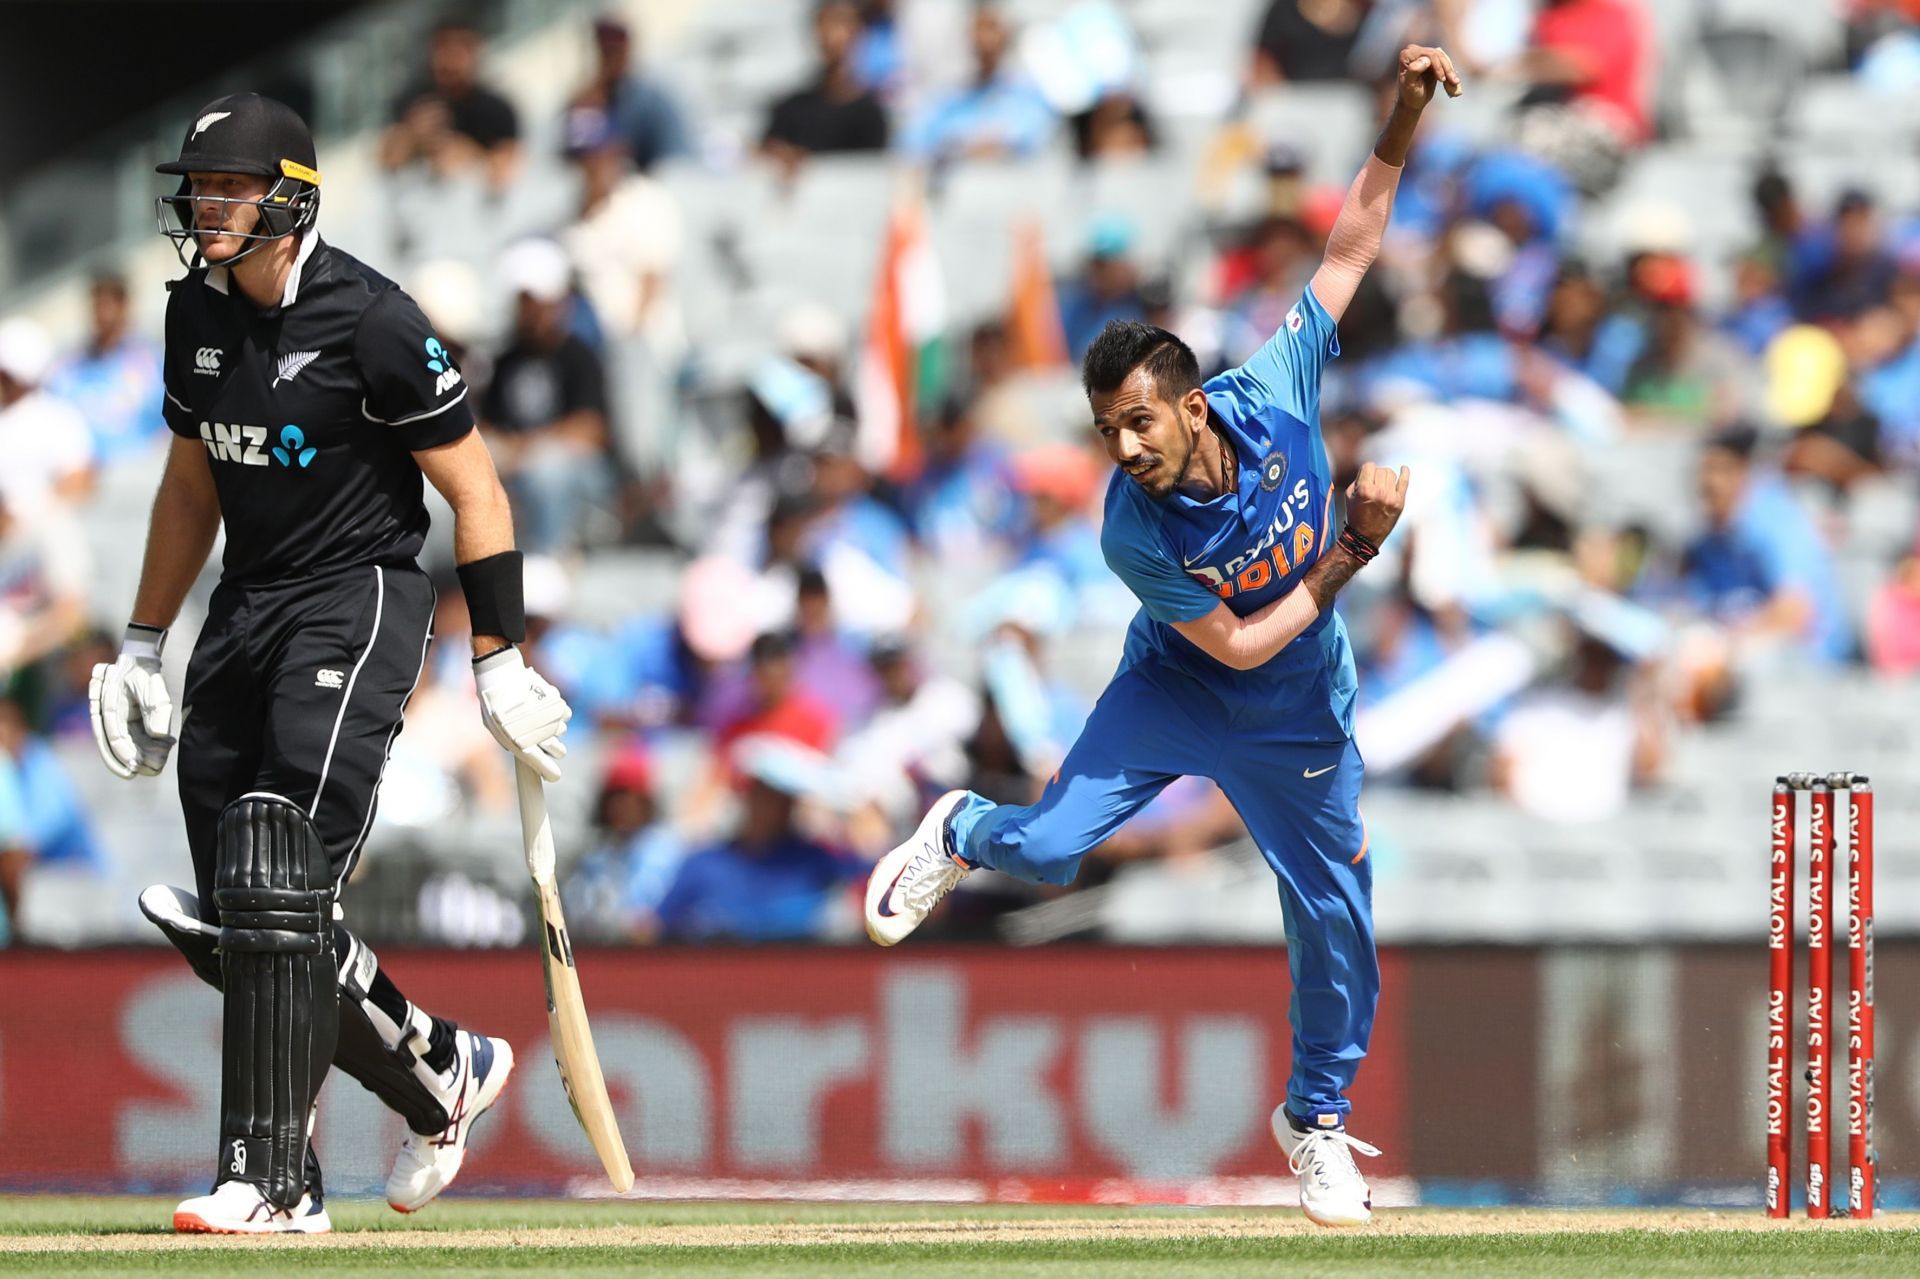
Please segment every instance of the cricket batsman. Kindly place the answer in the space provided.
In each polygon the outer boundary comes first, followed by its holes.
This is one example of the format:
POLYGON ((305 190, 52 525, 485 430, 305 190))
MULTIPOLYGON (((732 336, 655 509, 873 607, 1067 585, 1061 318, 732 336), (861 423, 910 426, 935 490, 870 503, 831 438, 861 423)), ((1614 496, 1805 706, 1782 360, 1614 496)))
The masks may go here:
POLYGON ((1376 555, 1402 512, 1410 475, 1365 464, 1347 491, 1346 527, 1334 531, 1330 465, 1318 424, 1321 369, 1339 350, 1335 327, 1379 248, 1418 119, 1440 85, 1457 97, 1461 81, 1443 50, 1410 45, 1399 54, 1398 100, 1330 233, 1325 258, 1281 328, 1247 363, 1202 384, 1194 352, 1175 334, 1141 323, 1112 322, 1087 350, 1082 373, 1096 428, 1118 470, 1108 484, 1102 542, 1106 562, 1140 600, 1119 668, 1058 771, 1032 806, 995 805, 971 792, 951 791, 936 803, 910 839, 880 859, 866 888, 866 929, 878 944, 897 944, 972 870, 983 867, 1036 882, 1068 884, 1085 856, 1179 775, 1203 774, 1221 785, 1278 878, 1286 922, 1294 1034, 1288 1098, 1272 1113, 1271 1130, 1299 1176, 1304 1212, 1322 1226, 1357 1226, 1370 1220, 1370 1192, 1350 1153, 1379 1154, 1346 1132, 1347 1091, 1368 1048, 1378 991, 1365 826, 1357 807, 1364 765, 1351 737, 1357 679, 1345 627, 1333 606, 1339 590, 1376 555))
POLYGON ((497 1100, 514 1064, 510 1046, 426 1013, 402 995, 370 949, 343 926, 339 895, 371 827, 381 775, 429 643, 435 593, 416 561, 428 527, 423 475, 452 505, 459 576, 472 618, 474 664, 484 723, 500 744, 550 782, 557 779, 569 706, 515 649, 525 632, 521 571, 507 500, 474 423, 463 378, 415 303, 395 285, 317 235, 321 179, 308 126, 288 106, 252 93, 209 102, 189 124, 178 159, 158 166, 181 185, 158 202, 162 225, 189 271, 171 285, 165 325, 164 414, 173 437, 154 504, 138 591, 118 659, 91 672, 91 726, 106 767, 121 778, 159 774, 177 737, 179 790, 194 868, 193 892, 158 884, 142 893, 141 908, 224 1000, 221 1103, 211 1192, 176 1209, 176 1231, 255 1234, 324 1232, 330 1228, 311 1132, 316 1100, 330 1064, 337 1064, 406 1120, 409 1130, 386 1185, 391 1207, 419 1210, 459 1173, 473 1123, 497 1100), (178 716, 161 670, 164 641, 224 522, 223 570, 188 669, 178 716))

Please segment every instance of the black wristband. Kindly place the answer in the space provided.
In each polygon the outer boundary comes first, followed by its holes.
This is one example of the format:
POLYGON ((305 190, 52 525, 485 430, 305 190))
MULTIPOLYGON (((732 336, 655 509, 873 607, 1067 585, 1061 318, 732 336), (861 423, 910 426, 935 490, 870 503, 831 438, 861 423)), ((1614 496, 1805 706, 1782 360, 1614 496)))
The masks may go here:
POLYGON ((470 616, 470 633, 474 635, 497 635, 515 644, 525 642, 526 632, 523 586, 523 555, 517 550, 510 550, 459 566, 457 572, 470 616))
POLYGON ((1348 552, 1364 566, 1372 561, 1380 552, 1379 546, 1358 533, 1349 526, 1343 529, 1337 540, 1337 544, 1348 552))

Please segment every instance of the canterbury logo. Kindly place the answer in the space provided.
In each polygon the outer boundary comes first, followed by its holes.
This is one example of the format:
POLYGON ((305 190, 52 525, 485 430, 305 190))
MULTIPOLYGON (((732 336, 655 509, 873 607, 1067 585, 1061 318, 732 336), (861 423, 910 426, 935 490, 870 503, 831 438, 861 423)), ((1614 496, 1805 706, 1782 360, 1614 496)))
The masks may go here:
POLYGON ((201 347, 196 350, 194 357, 194 371, 199 374, 217 376, 220 372, 220 363, 223 353, 223 348, 201 347))
POLYGON ((210 126, 229 117, 232 112, 211 112, 199 118, 196 123, 192 138, 196 138, 210 126))
POLYGON ((316 675, 315 686, 322 689, 335 690, 341 689, 344 684, 343 672, 337 669, 323 668, 317 671, 316 675))
POLYGON ((269 388, 276 387, 280 381, 290 381, 302 370, 319 357, 319 351, 289 353, 281 357, 277 366, 277 373, 269 388))

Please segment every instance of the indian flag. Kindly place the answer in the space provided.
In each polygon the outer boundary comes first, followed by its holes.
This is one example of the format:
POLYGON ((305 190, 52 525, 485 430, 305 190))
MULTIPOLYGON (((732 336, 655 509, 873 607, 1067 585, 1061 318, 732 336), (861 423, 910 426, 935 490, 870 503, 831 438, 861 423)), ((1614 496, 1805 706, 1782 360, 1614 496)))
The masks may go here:
POLYGON ((906 184, 897 192, 874 285, 873 301, 861 349, 856 387, 859 456, 869 469, 901 481, 916 475, 922 462, 917 418, 940 392, 944 378, 944 335, 947 307, 943 282, 927 229, 924 205, 917 185, 906 184))

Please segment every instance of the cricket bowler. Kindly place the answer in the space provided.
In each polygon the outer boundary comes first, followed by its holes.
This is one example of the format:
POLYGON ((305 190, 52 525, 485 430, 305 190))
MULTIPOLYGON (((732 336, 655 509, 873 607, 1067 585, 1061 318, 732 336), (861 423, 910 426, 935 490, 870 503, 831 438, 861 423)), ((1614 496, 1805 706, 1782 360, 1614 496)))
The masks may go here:
POLYGON ((392 283, 317 235, 321 179, 308 126, 287 105, 247 92, 208 103, 189 124, 178 159, 158 166, 181 185, 158 202, 161 224, 189 271, 171 284, 165 324, 164 414, 173 436, 153 508, 138 591, 118 660, 92 670, 92 728, 106 767, 121 778, 158 774, 178 737, 178 784, 194 869, 193 892, 158 884, 142 893, 141 908, 225 1000, 220 1113, 211 1192, 178 1206, 175 1230, 223 1233, 318 1233, 330 1229, 311 1133, 316 1098, 333 1063, 406 1119, 409 1130, 386 1185, 390 1205, 405 1213, 424 1207, 458 1174, 473 1122, 497 1100, 514 1062, 508 1043, 468 1031, 407 1001, 368 947, 342 925, 339 895, 367 836, 389 750, 426 657, 435 592, 416 561, 428 528, 423 475, 452 505, 459 576, 472 619, 474 666, 485 725, 501 745, 553 782, 570 708, 514 647, 525 635, 521 572, 507 500, 474 422, 463 377, 415 303, 392 283), (189 666, 178 716, 160 667, 164 641, 224 522, 223 570, 189 666))
POLYGON ((1194 352, 1172 332, 1134 322, 1110 323, 1085 354, 1082 374, 1096 429, 1118 469, 1108 485, 1102 541, 1106 562, 1140 600, 1119 668, 1058 771, 1032 806, 995 805, 971 792, 952 791, 935 804, 912 837, 878 862, 865 893, 868 934, 883 946, 898 943, 972 870, 985 867, 1034 882, 1068 884, 1085 856, 1179 775, 1206 775, 1223 788, 1278 878, 1286 923, 1294 1034, 1288 1098, 1272 1112, 1272 1133, 1299 1175, 1304 1213, 1322 1226, 1357 1226, 1371 1219, 1370 1191, 1352 1156, 1379 1152, 1346 1132, 1347 1091, 1368 1048, 1378 991, 1366 830, 1357 806, 1364 766, 1352 739, 1357 674, 1335 596, 1375 555, 1401 515, 1410 476, 1366 464, 1346 493, 1346 527, 1334 531, 1330 464, 1318 424, 1321 370, 1339 350, 1335 327, 1378 251, 1418 119, 1439 86, 1457 97, 1460 78, 1441 49, 1410 45, 1399 54, 1398 99, 1329 236, 1324 260, 1280 328, 1248 362, 1202 384, 1194 352))

